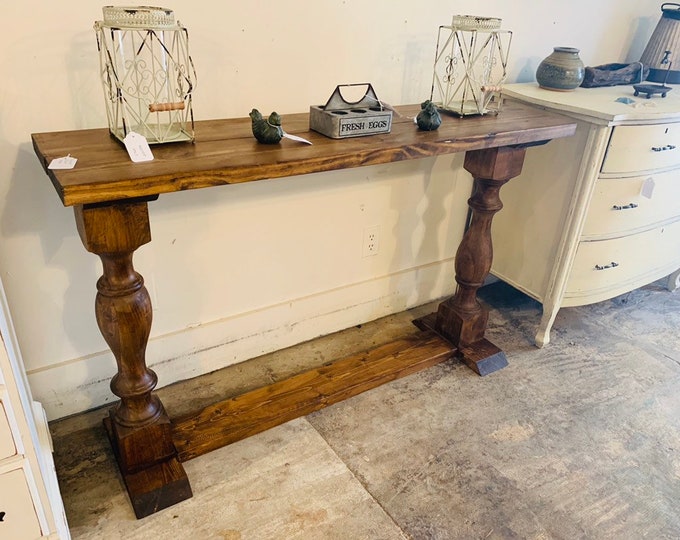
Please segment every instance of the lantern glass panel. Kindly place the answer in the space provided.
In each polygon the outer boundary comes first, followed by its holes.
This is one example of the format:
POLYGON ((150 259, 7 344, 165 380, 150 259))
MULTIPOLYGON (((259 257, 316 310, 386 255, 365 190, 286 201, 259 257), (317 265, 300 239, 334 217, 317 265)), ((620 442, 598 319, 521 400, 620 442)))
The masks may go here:
POLYGON ((451 26, 440 26, 435 57, 431 99, 438 108, 461 115, 478 115, 498 112, 501 102, 500 95, 501 85, 506 81, 508 56, 512 36, 512 32, 500 30, 500 19, 468 16, 455 16, 451 26))
POLYGON ((112 134, 122 141, 130 131, 142 134, 150 144, 194 140, 191 94, 195 84, 195 74, 188 48, 188 32, 179 22, 175 22, 173 12, 162 8, 140 7, 116 8, 109 6, 104 9, 104 20, 95 23, 109 128, 112 134))

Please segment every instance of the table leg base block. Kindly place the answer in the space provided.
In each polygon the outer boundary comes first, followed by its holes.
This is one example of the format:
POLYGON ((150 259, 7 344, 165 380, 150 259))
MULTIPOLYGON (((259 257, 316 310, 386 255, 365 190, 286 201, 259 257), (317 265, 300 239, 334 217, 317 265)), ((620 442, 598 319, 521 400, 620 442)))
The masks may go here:
POLYGON ((454 344, 461 343, 473 343, 482 340, 488 323, 488 311, 484 308, 480 306, 480 310, 473 314, 463 317, 449 304, 449 300, 440 304, 438 308, 434 329, 438 334, 454 344))
POLYGON ((485 339, 482 339, 468 346, 460 347, 458 353, 463 362, 480 376, 484 376, 504 368, 508 366, 507 358, 504 352, 492 343, 485 339))
MULTIPOLYGON (((132 473, 121 472, 135 514, 138 519, 145 517, 176 504, 193 496, 192 490, 187 476, 182 465, 175 456, 168 459, 132 473)), ((115 457, 119 460, 117 444, 114 436, 110 418, 104 418, 104 425, 113 449, 115 457)))
POLYGON ((115 445, 117 452, 117 456, 121 471, 126 472, 135 472, 156 463, 162 462, 175 457, 177 453, 172 440, 172 429, 170 421, 164 410, 154 423, 138 428, 129 428, 116 423, 113 408, 109 413, 107 429, 110 429, 111 438, 116 440, 115 445))
MULTIPOLYGON (((456 353, 456 358, 460 358, 463 362, 480 376, 484 376, 504 368, 508 365, 507 358, 503 351, 485 338, 483 338, 467 346, 459 347, 456 353)), ((433 313, 414 320, 413 323, 420 329, 424 331, 432 331, 444 339, 450 341, 449 337, 436 331, 436 327, 437 313, 433 313)))

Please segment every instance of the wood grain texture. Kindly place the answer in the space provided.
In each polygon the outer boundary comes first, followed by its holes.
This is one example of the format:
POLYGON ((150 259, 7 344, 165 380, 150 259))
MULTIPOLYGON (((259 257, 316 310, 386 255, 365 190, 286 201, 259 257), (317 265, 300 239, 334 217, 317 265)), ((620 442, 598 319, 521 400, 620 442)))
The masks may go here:
POLYGON ((287 132, 310 140, 314 145, 305 145, 285 139, 278 145, 260 145, 252 136, 249 118, 199 121, 195 125, 196 139, 194 143, 177 143, 153 146, 154 162, 132 163, 123 146, 110 136, 107 128, 32 134, 35 151, 65 206, 149 196, 177 191, 400 161, 458 152, 510 145, 525 144, 573 135, 577 124, 569 118, 513 102, 507 105, 498 116, 463 118, 444 115, 441 127, 437 131, 426 132, 418 130, 412 119, 420 109, 419 105, 397 107, 403 117, 394 117, 392 133, 339 140, 331 139, 309 130, 309 114, 303 113, 283 116, 283 127, 287 132), (69 154, 79 159, 73 170, 51 170, 47 168, 51 160, 69 154))
POLYGON ((137 201, 112 205, 79 205, 74 208, 77 226, 82 242, 87 250, 98 255, 102 261, 103 273, 97 283, 97 294, 95 302, 95 312, 98 325, 117 362, 118 371, 111 382, 111 389, 121 400, 116 408, 115 419, 118 424, 128 427, 141 427, 154 422, 162 413, 162 404, 152 392, 157 382, 157 375, 145 365, 145 353, 152 322, 152 310, 150 298, 142 276, 134 270, 133 255, 135 250, 151 240, 147 203, 137 201))
POLYGON ((173 420, 173 439, 181 461, 186 461, 293 419, 305 415, 399 378, 434 365, 452 356, 456 349, 431 332, 424 332, 418 335, 397 340, 363 353, 351 356, 210 406, 197 413, 173 420))
POLYGON ((459 356, 467 366, 480 376, 484 376, 508 366, 508 362, 505 353, 498 347, 484 338, 470 346, 462 347, 459 351, 459 356))
MULTIPOLYGON (((468 346, 464 346, 457 349, 454 356, 461 361, 480 376, 484 376, 504 368, 508 365, 507 357, 503 351, 495 345, 483 337, 482 339, 468 346)), ((438 335, 444 340, 449 341, 449 337, 439 333, 436 327, 438 312, 434 312, 414 320, 414 325, 423 331, 431 331, 438 335)))
MULTIPOLYGON (((192 497, 193 493, 186 472, 175 455, 136 472, 121 472, 136 517, 140 519, 192 497)), ((116 458, 120 464, 118 441, 113 431, 113 427, 109 418, 104 418, 104 425, 116 458)))
POLYGON ((502 147, 466 152, 464 167, 473 175, 474 181, 472 195, 468 202, 472 213, 469 225, 457 250, 455 262, 456 281, 458 285, 455 295, 439 305, 435 329, 458 347, 467 346, 483 339, 488 317, 488 310, 482 306, 477 299, 477 291, 483 283, 491 268, 493 256, 491 229, 493 217, 503 207, 499 193, 501 188, 510 178, 521 174, 526 149, 522 147, 502 147))

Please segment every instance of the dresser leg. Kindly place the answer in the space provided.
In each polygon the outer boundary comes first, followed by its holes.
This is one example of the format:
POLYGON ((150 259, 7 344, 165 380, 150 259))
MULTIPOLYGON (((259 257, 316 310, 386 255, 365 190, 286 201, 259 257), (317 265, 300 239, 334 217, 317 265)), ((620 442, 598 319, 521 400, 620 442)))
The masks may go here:
POLYGON ((497 148, 466 152, 464 167, 473 175, 474 181, 473 193, 468 202, 472 212, 471 221, 456 254, 455 266, 457 290, 454 296, 439 305, 434 326, 435 331, 457 346, 459 354, 465 363, 478 374, 485 375, 507 366, 507 361, 504 352, 484 338, 489 311, 477 300, 477 291, 490 271, 493 255, 491 235, 492 218, 503 206, 499 196, 500 189, 507 181, 521 173, 526 148, 501 147, 497 148))
POLYGON ((672 292, 677 291, 680 287, 680 270, 676 271, 668 276, 667 285, 667 289, 672 292))
POLYGON ((102 262, 103 274, 98 281, 95 308, 97 323, 117 362, 117 373, 111 381, 111 391, 121 399, 104 422, 137 517, 143 517, 192 496, 191 489, 184 470, 177 460, 170 421, 159 398, 152 392, 157 383, 157 375, 145 365, 145 352, 151 328, 152 314, 151 302, 141 275, 134 270, 132 261, 134 250, 151 240, 147 201, 135 201, 104 205, 87 205, 75 207, 76 222, 81 239, 87 250, 98 255, 102 262))
POLYGON ((550 332, 555 320, 558 310, 557 308, 550 306, 546 306, 544 303, 542 316, 535 338, 535 344, 537 348, 542 348, 550 343, 550 332))

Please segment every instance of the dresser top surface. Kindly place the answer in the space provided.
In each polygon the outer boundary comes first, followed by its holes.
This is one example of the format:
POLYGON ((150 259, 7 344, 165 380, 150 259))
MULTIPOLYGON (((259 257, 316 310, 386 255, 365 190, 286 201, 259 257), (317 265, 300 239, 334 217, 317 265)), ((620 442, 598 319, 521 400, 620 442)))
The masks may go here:
POLYGON ((519 98, 529 103, 562 112, 588 117, 601 123, 608 123, 612 125, 629 123, 633 124, 680 121, 680 86, 670 86, 672 89, 664 99, 658 95, 648 99, 642 95, 635 97, 633 86, 627 85, 593 88, 579 88, 568 92, 547 90, 539 87, 536 82, 504 85, 503 94, 507 97, 519 98), (628 98, 634 100, 632 104, 618 102, 617 98, 628 98))

